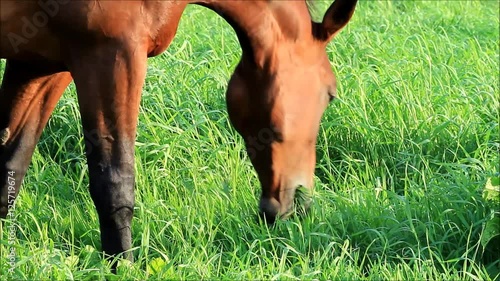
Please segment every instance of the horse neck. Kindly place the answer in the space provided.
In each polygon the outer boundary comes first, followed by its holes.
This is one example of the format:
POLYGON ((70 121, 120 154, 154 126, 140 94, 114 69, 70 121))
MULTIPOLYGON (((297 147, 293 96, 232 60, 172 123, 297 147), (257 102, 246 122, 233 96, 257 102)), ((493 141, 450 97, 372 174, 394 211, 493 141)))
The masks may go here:
POLYGON ((197 3, 210 9, 217 13, 227 21, 235 31, 242 47, 243 56, 250 58, 259 65, 263 66, 269 63, 269 56, 273 56, 276 45, 286 37, 295 41, 303 34, 307 32, 311 34, 311 25, 309 13, 305 1, 270 1, 264 0, 260 1, 230 0, 202 0, 197 3))

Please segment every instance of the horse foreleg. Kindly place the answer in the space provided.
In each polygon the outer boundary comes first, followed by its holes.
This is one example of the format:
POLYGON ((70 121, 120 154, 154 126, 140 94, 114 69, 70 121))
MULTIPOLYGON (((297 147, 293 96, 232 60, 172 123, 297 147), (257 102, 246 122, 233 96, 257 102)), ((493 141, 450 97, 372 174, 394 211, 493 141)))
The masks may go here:
POLYGON ((36 144, 54 108, 63 92, 72 79, 68 72, 59 72, 63 68, 49 64, 21 62, 8 60, 6 66, 2 85, 0 89, 0 217, 5 218, 19 191, 21 183, 28 167, 36 144))
POLYGON ((131 248, 131 221, 133 216, 134 198, 134 148, 141 91, 145 76, 147 59, 146 52, 137 46, 121 47, 103 45, 79 49, 77 45, 72 50, 70 70, 75 80, 81 112, 89 171, 90 182, 90 192, 99 216, 102 248, 106 255, 114 256, 125 251, 124 258, 132 260, 132 254, 126 251, 131 248))

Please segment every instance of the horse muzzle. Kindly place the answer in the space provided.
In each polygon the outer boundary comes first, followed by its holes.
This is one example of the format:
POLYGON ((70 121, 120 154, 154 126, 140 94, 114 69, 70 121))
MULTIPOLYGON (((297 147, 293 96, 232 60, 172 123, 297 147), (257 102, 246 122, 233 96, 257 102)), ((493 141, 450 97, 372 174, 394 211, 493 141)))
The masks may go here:
POLYGON ((260 215, 266 222, 271 224, 275 222, 276 219, 286 219, 292 215, 297 214, 301 215, 306 213, 310 206, 312 201, 312 197, 311 194, 312 188, 307 188, 302 185, 299 185, 293 188, 288 188, 284 189, 279 192, 279 198, 262 196, 260 200, 259 207, 260 215))

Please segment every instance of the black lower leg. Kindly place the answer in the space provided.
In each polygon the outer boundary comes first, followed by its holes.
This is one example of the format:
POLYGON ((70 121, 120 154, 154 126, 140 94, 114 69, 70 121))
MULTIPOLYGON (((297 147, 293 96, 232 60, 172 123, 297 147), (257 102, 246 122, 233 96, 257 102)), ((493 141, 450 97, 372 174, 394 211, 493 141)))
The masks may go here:
POLYGON ((101 142, 92 144, 87 141, 88 161, 90 176, 90 193, 95 205, 99 218, 101 235, 102 249, 108 257, 114 257, 123 254, 121 257, 132 261, 133 257, 131 253, 126 251, 130 249, 132 244, 131 237, 131 223, 133 215, 134 199, 134 169, 133 146, 129 146, 128 150, 132 150, 132 153, 125 153, 123 150, 124 144, 118 141, 111 143, 103 138, 101 142), (112 155, 104 153, 106 151, 114 151, 112 155), (93 146, 91 150, 89 146, 93 146), (106 147, 110 149, 103 149, 106 147))

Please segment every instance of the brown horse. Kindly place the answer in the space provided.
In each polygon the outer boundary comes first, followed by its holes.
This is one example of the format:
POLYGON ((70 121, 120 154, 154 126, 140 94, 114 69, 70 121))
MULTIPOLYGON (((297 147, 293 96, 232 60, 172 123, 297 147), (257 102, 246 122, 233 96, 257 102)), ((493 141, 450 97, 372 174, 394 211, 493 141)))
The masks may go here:
POLYGON ((227 93, 227 103, 230 120, 244 140, 252 163, 258 174, 262 189, 260 212, 270 221, 291 211, 295 190, 300 186, 312 188, 315 164, 315 145, 321 117, 328 103, 336 94, 336 81, 325 50, 327 44, 349 21, 355 8, 357 0, 336 0, 328 9, 321 23, 312 22, 306 1, 262 0, 251 1, 205 0, 182 1, 150 0, 121 1, 89 0, 0 0, 0 58, 8 59, 0 92, 0 217, 5 218, 18 192, 36 144, 47 121, 64 90, 73 79, 76 85, 87 151, 91 195, 99 216, 103 251, 113 256, 131 248, 131 224, 134 202, 134 146, 141 91, 146 73, 147 58, 160 54, 168 47, 174 37, 181 15, 187 4, 192 3, 208 7, 224 18, 236 31, 242 50, 242 57, 229 82, 227 93))

